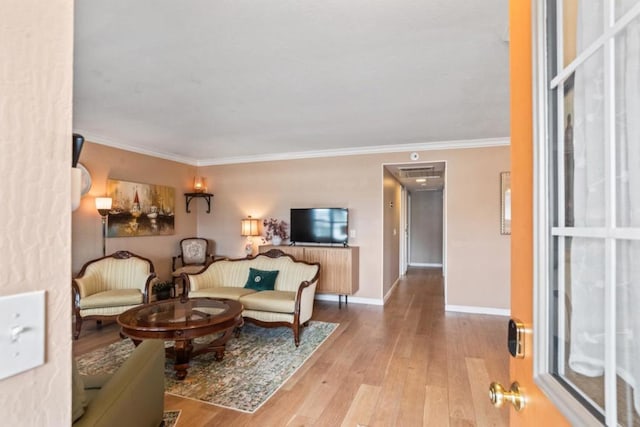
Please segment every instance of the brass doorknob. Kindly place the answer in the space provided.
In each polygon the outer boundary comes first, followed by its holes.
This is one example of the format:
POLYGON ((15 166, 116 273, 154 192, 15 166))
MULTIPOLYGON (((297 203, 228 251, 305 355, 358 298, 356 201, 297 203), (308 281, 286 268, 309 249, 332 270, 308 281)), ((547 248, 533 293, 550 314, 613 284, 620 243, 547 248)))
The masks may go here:
POLYGON ((490 384, 489 392, 489 396, 492 403, 496 408, 502 407, 505 401, 510 402, 518 412, 524 409, 526 401, 525 397, 521 392, 519 384, 516 382, 512 383, 509 391, 505 390, 503 386, 496 382, 490 384))

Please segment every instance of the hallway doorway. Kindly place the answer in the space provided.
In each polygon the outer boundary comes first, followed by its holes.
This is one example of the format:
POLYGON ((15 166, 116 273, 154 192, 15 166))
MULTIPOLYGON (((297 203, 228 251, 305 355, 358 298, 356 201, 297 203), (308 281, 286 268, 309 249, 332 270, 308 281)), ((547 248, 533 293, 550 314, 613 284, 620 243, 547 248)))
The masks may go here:
POLYGON ((391 174, 402 188, 402 194, 400 198, 400 250, 398 262, 401 276, 405 275, 409 267, 430 267, 441 268, 445 289, 446 282, 446 162, 442 161, 402 164, 390 164, 384 165, 385 170, 391 174))

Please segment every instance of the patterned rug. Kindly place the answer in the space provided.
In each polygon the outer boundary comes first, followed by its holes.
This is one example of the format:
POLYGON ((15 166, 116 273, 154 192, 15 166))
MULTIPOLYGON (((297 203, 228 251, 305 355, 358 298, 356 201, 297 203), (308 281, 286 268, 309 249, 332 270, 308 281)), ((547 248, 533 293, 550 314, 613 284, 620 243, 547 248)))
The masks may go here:
POLYGON ((169 411, 164 411, 163 415, 164 427, 175 427, 179 418, 181 411, 179 410, 173 410, 169 411))
MULTIPOLYGON (((328 338, 339 324, 311 321, 308 327, 302 329, 300 345, 297 349, 294 343, 291 329, 282 327, 278 328, 263 328, 248 324, 243 327, 239 338, 233 338, 227 343, 224 359, 219 362, 215 361, 215 353, 208 353, 197 356, 191 360, 187 376, 183 381, 176 380, 172 360, 167 359, 165 370, 165 392, 174 395, 244 412, 253 413, 263 405, 304 363, 323 342, 328 338)), ((77 361, 80 373, 91 375, 114 372, 126 359, 134 347, 129 338, 80 356, 77 361)))

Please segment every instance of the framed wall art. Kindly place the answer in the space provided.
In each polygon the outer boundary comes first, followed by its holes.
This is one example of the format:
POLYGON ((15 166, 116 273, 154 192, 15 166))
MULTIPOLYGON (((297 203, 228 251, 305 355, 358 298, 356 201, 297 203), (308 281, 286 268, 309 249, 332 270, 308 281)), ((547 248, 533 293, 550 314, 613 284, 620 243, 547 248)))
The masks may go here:
POLYGON ((107 197, 112 197, 112 207, 108 215, 108 228, 107 237, 126 237, 164 235, 174 235, 175 189, 172 187, 108 179, 107 184, 107 197))

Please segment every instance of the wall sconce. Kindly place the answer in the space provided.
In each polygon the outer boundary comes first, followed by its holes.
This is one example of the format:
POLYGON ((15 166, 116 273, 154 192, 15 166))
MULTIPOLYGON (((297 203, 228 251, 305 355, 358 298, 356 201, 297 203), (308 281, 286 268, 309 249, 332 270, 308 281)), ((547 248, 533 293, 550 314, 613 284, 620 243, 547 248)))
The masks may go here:
POLYGON ((194 177, 193 192, 184 193, 185 197, 186 205, 186 212, 190 213, 189 205, 191 201, 195 198, 201 198, 205 200, 207 204, 207 213, 211 213, 211 199, 213 196, 213 194, 207 192, 207 180, 205 177, 197 176, 194 177))
POLYGON ((71 181, 71 205, 72 211, 76 210, 79 207, 82 193, 82 171, 77 167, 79 158, 84 142, 84 136, 74 133, 72 136, 72 158, 71 181))
POLYGON ((103 256, 106 256, 106 246, 107 224, 107 220, 109 212, 112 206, 112 199, 108 197, 97 197, 95 200, 95 205, 97 210, 102 218, 103 231, 102 236, 103 237, 102 242, 103 256))
POLYGON ((259 236, 259 219, 255 219, 250 216, 246 218, 241 220, 241 235, 248 237, 245 246, 245 251, 247 255, 253 254, 253 242, 252 237, 259 236))
POLYGON ((194 184, 193 186, 194 192, 199 193, 206 193, 207 191, 207 180, 205 177, 197 176, 195 177, 194 178, 194 184))

